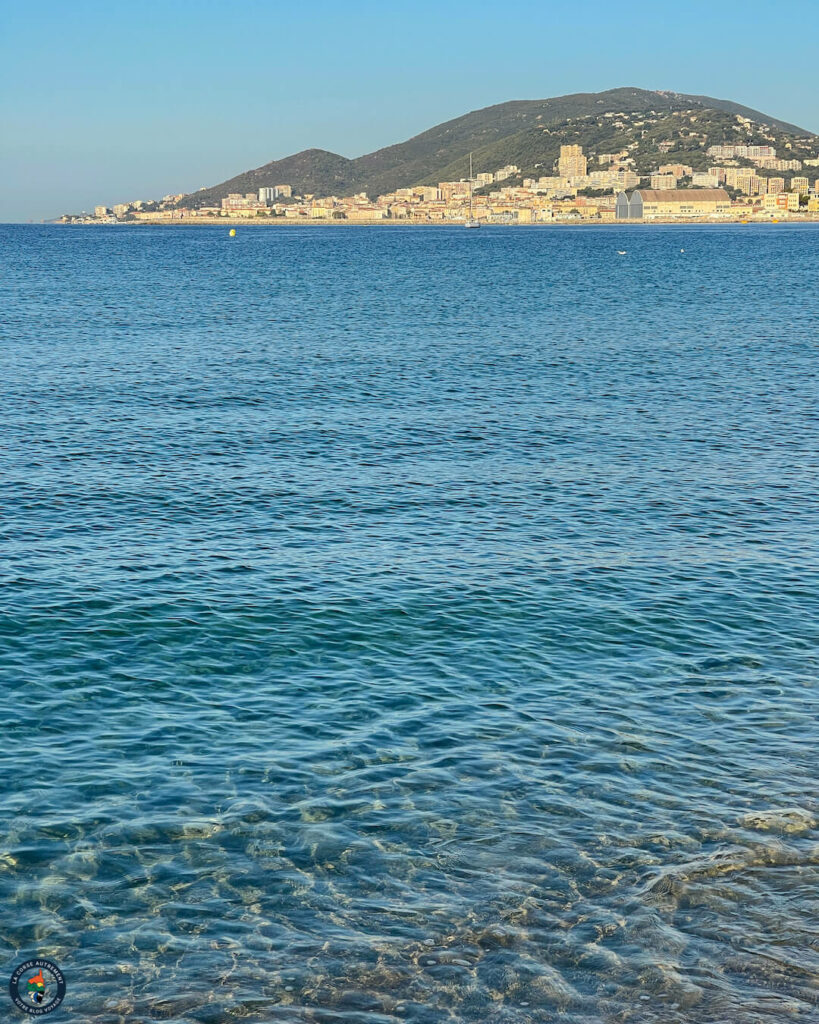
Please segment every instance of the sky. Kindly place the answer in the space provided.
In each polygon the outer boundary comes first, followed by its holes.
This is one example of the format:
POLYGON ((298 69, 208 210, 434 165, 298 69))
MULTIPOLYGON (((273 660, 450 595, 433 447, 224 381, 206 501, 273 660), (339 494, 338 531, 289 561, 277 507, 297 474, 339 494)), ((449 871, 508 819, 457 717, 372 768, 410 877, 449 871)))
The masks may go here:
POLYGON ((604 0, 573 4, 523 0, 507 4, 437 0, 410 0, 405 4, 357 0, 278 3, 273 0, 24 0, 0 0, 0 222, 40 220, 124 201, 152 198, 214 184, 239 172, 314 146, 352 157, 398 142, 467 111, 512 99, 532 99, 627 86, 702 94, 731 99, 819 133, 819 61, 817 57, 816 0, 789 0, 780 18, 767 0, 747 0, 740 6, 694 0, 654 14, 643 5, 630 11, 604 0))

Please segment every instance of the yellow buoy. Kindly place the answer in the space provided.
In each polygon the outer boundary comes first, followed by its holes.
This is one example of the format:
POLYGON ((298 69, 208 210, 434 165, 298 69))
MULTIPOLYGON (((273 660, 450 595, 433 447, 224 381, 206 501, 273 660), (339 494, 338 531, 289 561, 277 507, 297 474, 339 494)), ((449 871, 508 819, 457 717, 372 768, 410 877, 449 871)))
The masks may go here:
POLYGON ((235 237, 236 235, 236 230, 237 229, 233 228, 229 230, 229 236, 231 237, 235 237))

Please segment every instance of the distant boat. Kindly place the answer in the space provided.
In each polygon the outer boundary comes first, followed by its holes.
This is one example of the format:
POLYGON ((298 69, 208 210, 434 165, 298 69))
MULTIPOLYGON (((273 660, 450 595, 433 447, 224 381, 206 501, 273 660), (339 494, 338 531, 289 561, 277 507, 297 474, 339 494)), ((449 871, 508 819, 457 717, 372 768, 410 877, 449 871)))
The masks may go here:
POLYGON ((476 229, 480 227, 480 222, 473 217, 473 174, 472 153, 470 153, 469 160, 469 216, 464 226, 469 229, 476 229))

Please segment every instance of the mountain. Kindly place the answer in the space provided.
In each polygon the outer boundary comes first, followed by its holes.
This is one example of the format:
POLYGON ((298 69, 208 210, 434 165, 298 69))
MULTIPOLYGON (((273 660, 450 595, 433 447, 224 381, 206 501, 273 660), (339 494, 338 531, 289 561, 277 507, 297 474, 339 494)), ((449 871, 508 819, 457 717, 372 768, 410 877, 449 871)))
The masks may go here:
POLYGON ((243 172, 220 184, 185 197, 180 201, 179 206, 196 207, 218 204, 221 199, 231 193, 257 192, 260 187, 271 187, 281 184, 292 184, 297 194, 348 195, 361 190, 359 174, 356 167, 357 161, 320 149, 309 149, 270 163, 259 168, 243 172))
MULTIPOLYGON (((475 153, 476 168, 493 170, 510 162, 527 169, 554 160, 561 141, 557 126, 563 126, 564 141, 575 141, 582 129, 609 128, 599 120, 606 114, 634 115, 651 112, 668 116, 680 111, 711 112, 710 121, 715 132, 714 143, 723 141, 726 130, 732 139, 737 115, 745 117, 777 136, 813 137, 811 132, 730 101, 667 91, 650 91, 634 88, 620 88, 598 93, 578 93, 549 99, 510 101, 471 112, 434 127, 406 141, 354 159, 313 148, 238 174, 227 181, 184 197, 178 205, 190 207, 217 205, 228 193, 245 193, 285 183, 292 185, 296 194, 343 195, 365 192, 372 197, 416 184, 463 177, 469 152, 475 153)), ((616 133, 609 132, 612 148, 621 148, 616 133)), ((600 145, 596 139, 585 144, 600 145)))
POLYGON ((684 101, 701 104, 702 106, 721 110, 750 119, 757 122, 766 123, 779 130, 801 136, 814 134, 792 124, 769 116, 753 109, 731 101, 704 96, 668 93, 669 96, 675 96, 684 101))

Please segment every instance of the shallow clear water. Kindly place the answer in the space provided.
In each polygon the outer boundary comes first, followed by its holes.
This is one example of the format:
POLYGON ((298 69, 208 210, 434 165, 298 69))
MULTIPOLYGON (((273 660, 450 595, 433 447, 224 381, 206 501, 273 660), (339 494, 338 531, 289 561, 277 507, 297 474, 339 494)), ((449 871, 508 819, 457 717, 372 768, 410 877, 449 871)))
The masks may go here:
POLYGON ((817 791, 819 584, 817 551, 819 228, 782 226, 576 229, 241 229, 233 241, 223 229, 0 227, 0 355, 3 743, 0 958, 6 970, 35 953, 56 959, 68 979, 64 1022, 543 1022, 547 1023, 815 1021, 819 1015, 819 795, 817 791))

